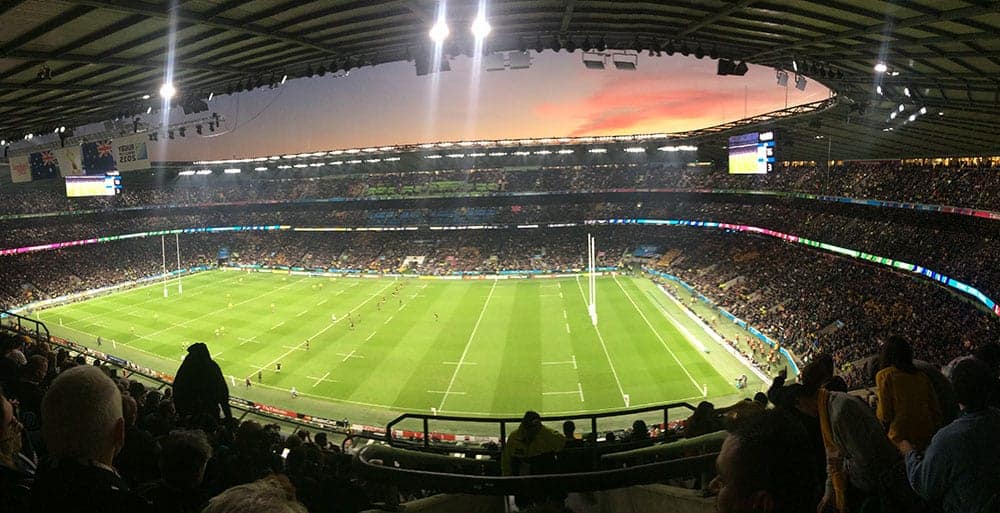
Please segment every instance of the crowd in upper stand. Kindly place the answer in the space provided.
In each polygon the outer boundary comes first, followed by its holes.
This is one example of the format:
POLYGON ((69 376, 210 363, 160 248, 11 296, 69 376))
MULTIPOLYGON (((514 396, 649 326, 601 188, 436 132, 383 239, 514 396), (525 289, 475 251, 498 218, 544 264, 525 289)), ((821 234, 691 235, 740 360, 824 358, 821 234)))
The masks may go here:
POLYGON ((852 162, 831 167, 801 165, 782 167, 767 175, 729 175, 724 168, 688 167, 658 163, 628 165, 573 164, 522 166, 503 169, 476 169, 428 171, 400 171, 315 175, 276 171, 254 177, 181 176, 167 181, 126 175, 122 195, 108 198, 65 198, 62 186, 53 182, 0 189, 0 215, 133 207, 255 201, 289 201, 313 199, 502 192, 570 191, 627 188, 724 189, 782 191, 993 209, 1000 203, 1000 178, 991 163, 935 165, 902 164, 897 161, 877 162, 852 162))

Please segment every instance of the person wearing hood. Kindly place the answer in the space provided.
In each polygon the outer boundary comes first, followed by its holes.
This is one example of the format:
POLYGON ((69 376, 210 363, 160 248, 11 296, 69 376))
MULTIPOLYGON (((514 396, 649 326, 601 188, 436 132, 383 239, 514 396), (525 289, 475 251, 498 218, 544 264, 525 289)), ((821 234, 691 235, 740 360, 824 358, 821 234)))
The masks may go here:
POLYGON ((232 418, 229 402, 229 393, 228 386, 218 364, 212 359, 206 344, 198 342, 188 348, 188 353, 178 370, 173 385, 174 404, 179 418, 184 419, 208 417, 214 420, 219 419, 220 407, 226 419, 232 418))

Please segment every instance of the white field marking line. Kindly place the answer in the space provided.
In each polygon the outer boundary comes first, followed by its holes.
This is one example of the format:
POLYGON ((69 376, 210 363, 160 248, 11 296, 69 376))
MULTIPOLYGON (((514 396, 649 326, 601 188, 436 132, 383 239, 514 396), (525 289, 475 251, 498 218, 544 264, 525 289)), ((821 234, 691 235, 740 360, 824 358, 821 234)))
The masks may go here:
POLYGON ((447 397, 449 395, 466 395, 466 392, 441 391, 433 390, 427 390, 427 393, 444 394, 444 397, 447 397))
POLYGON ((270 328, 272 330, 273 330, 284 325, 286 321, 282 321, 278 323, 270 328))
MULTIPOLYGON (((131 288, 127 288, 112 292, 104 296, 99 296, 91 299, 109 299, 129 292, 163 284, 158 280, 157 282, 146 284, 131 288)), ((99 317, 107 316, 108 312, 91 315, 72 321, 66 323, 67 326, 99 317)), ((239 277, 228 278, 218 281, 208 282, 196 285, 195 288, 202 289, 203 285, 216 284, 216 285, 225 283, 239 277)), ((155 301, 162 300, 162 296, 158 295, 155 297, 148 299, 130 305, 134 307, 147 303, 155 301)), ((63 304, 46 310, 54 310, 66 306, 70 304, 63 304)), ((198 294, 206 292, 206 290, 202 290, 197 292, 189 292, 189 294, 198 294)), ((171 283, 177 280, 177 278, 167 280, 167 283, 171 283)), ((189 278, 196 276, 193 274, 188 276, 189 278)))
MULTIPOLYGON (((123 346, 142 353, 162 359, 176 362, 180 362, 181 360, 164 356, 153 352, 148 351, 132 345, 124 343, 118 343, 114 340, 110 340, 114 344, 119 344, 123 346)), ((88 336, 96 338, 97 336, 88 332, 68 326, 64 326, 65 328, 88 336)))
POLYGON ((299 350, 306 351, 306 349, 305 348, 301 348, 297 346, 290 346, 284 345, 281 347, 288 349, 299 350))
POLYGON ((627 291, 622 285, 616 276, 613 276, 613 279, 642 318, 650 330, 678 364, 698 391, 703 390, 703 389, 693 377, 669 346, 668 346, 659 333, 654 327, 627 291))
POLYGON ((374 337, 376 333, 377 332, 373 332, 364 340, 367 341, 374 337))
POLYGON ((494 279, 489 294, 484 302, 483 306, 472 331, 466 344, 444 395, 438 409, 440 412, 442 410, 449 393, 451 391, 458 374, 466 358, 472 342, 476 334, 495 290, 498 280, 494 279))
POLYGON ((549 392, 543 392, 542 394, 543 396, 554 395, 570 395, 568 394, 576 395, 578 394, 578 390, 571 390, 571 391, 549 392))
MULTIPOLYGON (((625 393, 616 370, 613 364, 605 342, 601 333, 597 326, 593 326, 594 330, 598 336, 599 341, 611 369, 620 393, 624 399, 625 393)), ((576 279, 581 298, 586 308, 587 305, 587 300, 578 276, 576 279)))
POLYGON ((397 310, 398 311, 400 311, 405 308, 406 304, 404 303, 402 306, 401 304, 397 310))
MULTIPOLYGON (((300 391, 298 395, 334 403, 348 404, 372 408, 380 408, 396 412, 400 410, 400 406, 370 403, 318 395, 300 391)), ((494 412, 472 411, 456 411, 447 411, 451 414, 460 415, 498 417, 520 417, 525 412, 494 412)), ((602 413, 620 411, 621 407, 614 407, 598 409, 553 411, 545 411, 546 415, 572 415, 602 413)), ((254 382, 254 386, 264 388, 286 392, 291 390, 267 384, 254 382)), ((664 404, 664 400, 655 402, 635 404, 634 408, 641 408, 647 406, 656 406, 664 404)), ((668 402, 685 402, 704 398, 700 395, 698 396, 678 399, 668 402)), ((451 395, 465 395, 465 392, 450 392, 451 395)), ((442 391, 428 391, 428 393, 445 393, 442 391)), ((326 380, 331 382, 335 380, 326 380)))
POLYGON ((338 383, 338 380, 325 379, 330 375, 330 371, 323 375, 323 376, 318 378, 311 376, 305 376, 309 379, 314 379, 317 381, 312 385, 312 389, 322 382, 338 383))
POLYGON ((563 315, 564 319, 568 319, 568 317, 567 313, 565 309, 563 309, 563 315))
POLYGON ((571 358, 574 371, 575 370, 577 370, 577 362, 575 356, 576 355, 571 355, 571 358))
MULTIPOLYGON (((765 383, 771 379, 768 375, 750 363, 736 350, 731 346, 716 332, 712 328, 700 320, 689 308, 685 306, 667 290, 659 287, 657 287, 660 291, 678 307, 685 315, 702 328, 702 330, 720 346, 735 357, 742 365, 748 369, 765 383)), ((688 341, 704 352, 708 352, 708 349, 698 341, 691 332, 687 330, 684 326, 657 301, 654 299, 653 304, 657 306, 658 310, 683 332, 688 337, 688 341)))
POLYGON ((313 383, 312 388, 316 388, 315 387, 329 376, 330 372, 326 372, 322 377, 318 378, 314 384, 313 383))
POLYGON ((564 326, 566 327, 566 332, 569 333, 570 333, 570 327, 568 323, 564 326))
POLYGON ((241 346, 247 343, 249 343, 254 342, 257 337, 258 336, 252 336, 254 337, 246 338, 240 338, 238 339, 242 341, 239 345, 241 346))
POLYGON ((328 301, 328 299, 324 299, 320 301, 316 304, 316 306, 320 306, 324 304, 328 301))
POLYGON ((295 316, 298 317, 299 317, 309 312, 307 311, 309 310, 304 310, 302 311, 295 316))
MULTIPOLYGON (((218 313, 228 309, 228 307, 224 307, 216 310, 210 311, 200 316, 194 317, 180 323, 172 324, 168 327, 154 332, 146 336, 150 337, 177 327, 182 326, 195 321, 218 313)), ((257 300, 267 295, 291 286, 303 281, 303 278, 286 284, 279 287, 268 290, 261 294, 235 304, 233 306, 237 306, 257 300)))
POLYGON ((552 361, 542 362, 542 365, 571 365, 575 363, 574 361, 570 360, 566 361, 552 361))
POLYGON ((558 297, 563 298, 563 294, 560 290, 559 295, 560 296, 558 297))
POLYGON ((578 390, 580 398, 581 403, 585 402, 582 388, 582 385, 579 381, 578 383, 578 390))
POLYGON ((385 320, 384 323, 384 324, 388 324, 393 318, 393 316, 391 316, 385 320))
MULTIPOLYGON (((346 291, 342 290, 339 290, 333 295, 337 296, 341 295, 346 291)), ((325 302, 327 301, 325 300, 320 303, 321 304, 325 302)))
POLYGON ((366 357, 362 355, 355 355, 356 350, 353 350, 349 353, 335 353, 339 356, 344 356, 342 362, 345 362, 349 360, 347 359, 354 358, 359 358, 363 359, 366 357))
POLYGON ((460 365, 458 366, 465 365, 478 365, 478 363, 472 362, 453 362, 445 361, 441 364, 448 365, 460 365))
MULTIPOLYGON (((361 308, 373 299, 377 297, 385 290, 391 286, 394 282, 390 281, 387 285, 372 295, 360 304, 351 309, 348 313, 351 313, 361 308)), ((254 375, 261 371, 271 367, 282 359, 291 354, 295 350, 288 350, 267 364, 260 367, 250 375, 254 375)), ((306 340, 313 340, 343 320, 347 316, 342 316, 327 325, 316 333, 306 338, 306 340)), ((298 345, 301 346, 305 344, 305 341, 298 345)))

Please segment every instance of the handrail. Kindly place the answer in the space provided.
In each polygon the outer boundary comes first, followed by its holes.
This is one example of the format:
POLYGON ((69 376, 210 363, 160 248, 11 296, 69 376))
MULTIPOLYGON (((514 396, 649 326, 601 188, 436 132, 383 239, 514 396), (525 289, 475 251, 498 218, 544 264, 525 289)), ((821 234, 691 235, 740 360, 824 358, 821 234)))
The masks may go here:
MULTIPOLYGON (((404 448, 413 444, 397 439, 393 428, 405 420, 416 419, 422 421, 422 432, 418 432, 422 437, 422 444, 425 449, 431 449, 430 443, 434 433, 430 429, 430 421, 451 422, 465 422, 479 424, 492 424, 496 422, 499 426, 500 444, 501 448, 507 440, 507 423, 520 423, 522 419, 518 417, 472 417, 448 415, 431 415, 420 413, 404 413, 389 422, 386 426, 386 442, 391 446, 404 448)), ((671 409, 685 408, 693 412, 696 408, 687 402, 672 403, 589 414, 583 413, 579 414, 542 417, 543 421, 555 422, 578 419, 590 419, 591 433, 598 433, 597 420, 603 418, 618 417, 656 411, 663 411, 663 424, 669 423, 669 413, 671 409)))
MULTIPOLYGON (((0 320, 4 320, 10 318, 16 319, 16 332, 32 331, 24 328, 23 324, 30 323, 34 325, 34 332, 37 339, 42 340, 42 333, 44 330, 44 342, 50 342, 51 340, 50 334, 46 325, 41 321, 27 317, 5 310, 0 311, 0 320)), ((12 321, 11 326, 15 325, 12 321)))
POLYGON ((713 453, 614 469, 572 473, 523 476, 484 476, 401 468, 390 462, 377 458, 380 448, 371 446, 361 449, 356 460, 359 473, 367 480, 395 483, 406 483, 407 487, 431 489, 442 492, 454 492, 484 495, 512 495, 523 494, 532 495, 571 492, 606 490, 641 484, 657 483, 671 478, 696 475, 712 471, 718 453, 713 453))

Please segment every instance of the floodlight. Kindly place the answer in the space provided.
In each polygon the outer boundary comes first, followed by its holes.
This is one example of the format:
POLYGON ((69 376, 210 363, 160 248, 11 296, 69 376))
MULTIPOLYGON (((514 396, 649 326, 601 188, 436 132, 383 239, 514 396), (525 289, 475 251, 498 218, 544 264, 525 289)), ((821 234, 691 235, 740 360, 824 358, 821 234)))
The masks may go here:
POLYGON ((159 93, 161 97, 168 100, 172 98, 176 94, 176 90, 175 86, 171 83, 167 82, 162 85, 159 90, 159 93))
POLYGON ((777 70, 776 73, 777 85, 787 87, 788 83, 788 73, 783 70, 777 70))
POLYGON ((491 26, 486 19, 484 14, 480 12, 473 22, 471 28, 472 33, 477 40, 485 39, 491 31, 491 26))
POLYGON ((796 74, 795 81, 795 88, 801 91, 805 90, 807 82, 806 78, 802 75, 796 74))
POLYGON ((447 38, 450 33, 449 27, 443 19, 439 19, 431 28, 429 34, 430 38, 436 43, 441 43, 447 38))
POLYGON ((880 62, 876 64, 875 63, 874 69, 876 72, 881 73, 885 73, 888 69, 887 65, 884 63, 880 62))

